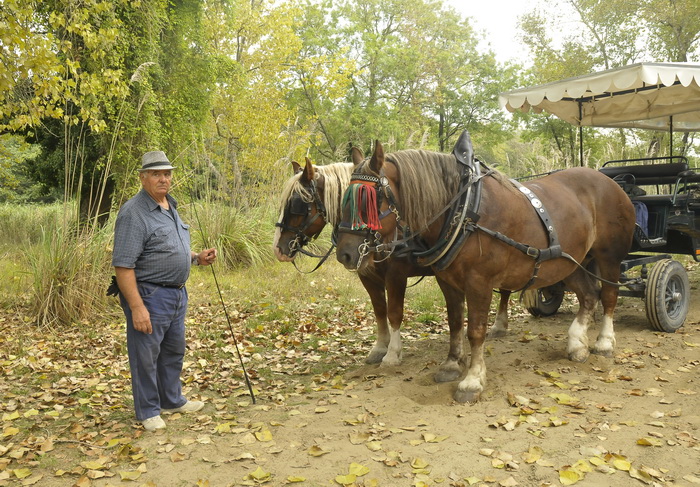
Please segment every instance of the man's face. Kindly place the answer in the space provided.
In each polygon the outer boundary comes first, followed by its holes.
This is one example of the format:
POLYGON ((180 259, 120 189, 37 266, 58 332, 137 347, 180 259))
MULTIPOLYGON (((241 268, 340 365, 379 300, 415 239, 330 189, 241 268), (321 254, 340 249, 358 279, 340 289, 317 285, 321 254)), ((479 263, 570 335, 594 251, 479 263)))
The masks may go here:
POLYGON ((147 171, 143 171, 140 175, 141 182, 143 187, 153 198, 157 200, 164 197, 168 192, 170 188, 172 179, 172 170, 149 170, 147 171))

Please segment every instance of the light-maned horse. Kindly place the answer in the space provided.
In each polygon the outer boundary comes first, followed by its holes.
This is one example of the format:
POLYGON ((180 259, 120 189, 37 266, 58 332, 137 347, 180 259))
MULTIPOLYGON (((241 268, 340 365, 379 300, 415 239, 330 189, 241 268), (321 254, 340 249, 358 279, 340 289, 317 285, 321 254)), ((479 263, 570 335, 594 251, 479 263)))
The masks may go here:
MULTIPOLYGON (((273 251, 279 261, 292 262, 303 247, 322 232, 327 223, 334 227, 340 222, 341 199, 348 185, 354 167, 354 163, 335 163, 315 167, 308 158, 304 167, 293 161, 294 174, 284 185, 281 195, 281 208, 273 243, 273 251)), ((393 257, 378 262, 370 261, 359 270, 358 277, 370 297, 377 326, 376 340, 365 362, 369 364, 398 365, 402 358, 402 345, 400 331, 404 310, 404 302, 408 278, 433 275, 432 268, 413 264, 406 259, 398 259, 393 257)), ((502 293, 494 329, 503 330, 507 327, 507 309, 509 293, 502 293)), ((363 158, 359 149, 354 149, 355 156, 363 158)))
MULTIPOLYGON (((447 267, 435 273, 446 299, 450 337, 449 354, 433 378, 439 382, 455 380, 461 376, 460 362, 464 359, 463 342, 463 323, 465 297, 467 306, 467 334, 471 350, 471 358, 466 376, 457 386, 454 397, 459 402, 477 401, 487 381, 484 354, 488 312, 492 297, 492 289, 519 290, 530 284, 533 290, 563 281, 578 297, 579 309, 569 329, 567 352, 571 360, 582 362, 590 356, 587 329, 599 300, 603 307, 602 327, 591 352, 611 356, 615 345, 613 314, 617 302, 620 265, 630 249, 635 223, 635 212, 629 198, 614 181, 597 171, 586 168, 571 168, 528 182, 524 185, 537 195, 549 213, 563 251, 573 259, 560 257, 542 262, 535 280, 535 260, 520 250, 486 233, 482 229, 494 231, 537 249, 547 249, 549 237, 531 202, 511 181, 497 171, 485 172, 481 182, 481 199, 478 224, 447 267), (583 268, 596 269, 601 281, 590 276, 583 268)), ((444 214, 436 219, 458 192, 460 174, 455 156, 433 152, 412 150, 398 151, 386 155, 378 141, 371 159, 355 158, 357 174, 372 175, 367 178, 353 176, 352 184, 373 185, 376 194, 383 194, 377 212, 383 211, 392 192, 403 221, 429 245, 435 245, 443 226, 444 214)), ((336 251, 336 258, 348 269, 361 269, 367 264, 361 256, 367 252, 366 234, 352 229, 353 215, 370 215, 372 205, 367 190, 362 198, 352 198, 350 188, 346 192, 336 251)), ((385 244, 394 239, 397 223, 395 214, 383 219, 379 232, 385 244)))

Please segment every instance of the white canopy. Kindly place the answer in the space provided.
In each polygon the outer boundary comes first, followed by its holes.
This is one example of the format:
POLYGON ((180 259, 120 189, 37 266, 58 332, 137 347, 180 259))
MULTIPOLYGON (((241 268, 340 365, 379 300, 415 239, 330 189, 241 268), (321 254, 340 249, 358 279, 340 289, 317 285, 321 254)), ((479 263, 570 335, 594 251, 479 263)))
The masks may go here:
POLYGON ((700 64, 682 63, 640 63, 533 87, 520 89, 502 93, 499 98, 501 106, 512 112, 519 110, 526 112, 531 109, 538 114, 544 110, 576 126, 617 127, 681 131, 700 131, 700 64))

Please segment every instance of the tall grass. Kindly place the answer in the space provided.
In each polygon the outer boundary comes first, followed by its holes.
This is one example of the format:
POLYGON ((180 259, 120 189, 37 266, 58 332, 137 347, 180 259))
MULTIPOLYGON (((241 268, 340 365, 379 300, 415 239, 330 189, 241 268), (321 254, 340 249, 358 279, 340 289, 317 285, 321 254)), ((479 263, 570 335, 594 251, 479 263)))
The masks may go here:
POLYGON ((195 251, 210 247, 217 248, 219 266, 228 270, 263 264, 272 260, 271 242, 274 232, 274 217, 269 208, 261 207, 243 210, 239 208, 221 203, 203 202, 198 202, 183 209, 183 218, 195 228, 191 233, 191 247, 195 251))
POLYGON ((21 247, 34 244, 40 241, 43 233, 46 229, 55 227, 64 214, 64 208, 62 204, 58 203, 48 205, 36 204, 20 204, 0 203, 0 246, 10 246, 21 247))
POLYGON ((56 225, 43 229, 39 242, 35 245, 28 247, 27 254, 33 280, 30 301, 30 310, 36 323, 41 326, 65 325, 79 322, 104 315, 108 305, 105 292, 110 274, 109 261, 109 243, 111 236, 111 226, 99 228, 92 227, 76 230, 70 225, 56 225))

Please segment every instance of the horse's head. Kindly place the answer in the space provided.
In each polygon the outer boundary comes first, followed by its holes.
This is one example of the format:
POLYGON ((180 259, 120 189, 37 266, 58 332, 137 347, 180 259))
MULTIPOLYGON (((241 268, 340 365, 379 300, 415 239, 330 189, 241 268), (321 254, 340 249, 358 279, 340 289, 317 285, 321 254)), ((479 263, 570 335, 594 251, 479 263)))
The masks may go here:
POLYGON ((324 203, 324 176, 316 171, 309 158, 306 158, 306 164, 303 169, 297 162, 292 162, 295 173, 285 186, 280 217, 276 224, 277 228, 273 245, 275 255, 279 261, 291 262, 303 247, 320 234, 328 221, 328 217, 324 203))
POLYGON ((336 254, 337 260, 350 270, 358 270, 367 265, 376 253, 385 254, 391 246, 385 243, 391 241, 396 235, 398 220, 396 181, 398 174, 394 165, 386 163, 382 145, 377 141, 372 157, 368 160, 363 159, 362 153, 353 147, 352 156, 355 167, 349 186, 343 195, 341 217, 337 230, 336 254))

